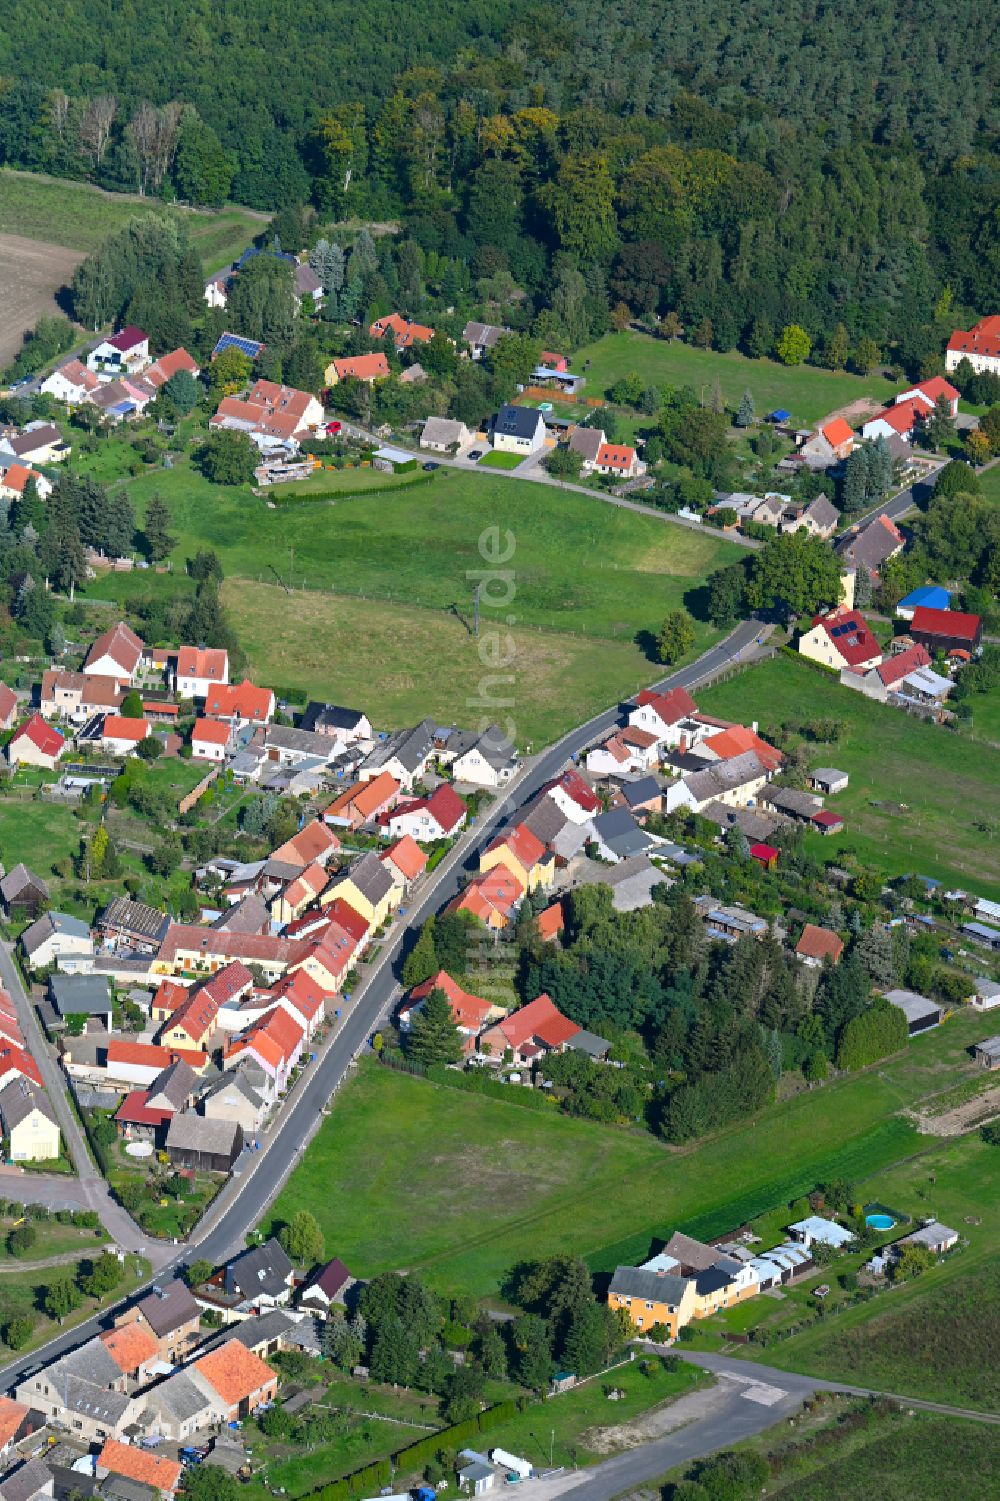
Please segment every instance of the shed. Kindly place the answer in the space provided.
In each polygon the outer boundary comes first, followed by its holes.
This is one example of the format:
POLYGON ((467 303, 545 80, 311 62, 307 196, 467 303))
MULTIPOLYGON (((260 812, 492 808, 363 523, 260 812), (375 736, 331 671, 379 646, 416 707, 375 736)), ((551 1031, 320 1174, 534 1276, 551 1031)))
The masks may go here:
POLYGON ((171 1161, 174 1165, 210 1171, 229 1172, 243 1148, 243 1133, 239 1122, 207 1118, 191 1112, 174 1116, 168 1129, 165 1145, 171 1161))
POLYGON ((903 1011, 907 1019, 908 1031, 911 1036, 928 1029, 939 1024, 941 1020, 941 1007, 929 999, 909 990, 901 989, 894 989, 884 993, 885 999, 891 1004, 903 1011))
POLYGON ((810 785, 815 791, 825 794, 833 794, 847 789, 849 782, 848 773, 828 766, 814 769, 810 774, 810 785))
POLYGON ((982 1041, 975 1045, 973 1052, 975 1060, 981 1067, 992 1071, 1000 1068, 1000 1034, 982 1041))
POLYGON ((901 1246, 916 1246, 929 1250, 935 1255, 940 1255, 953 1247, 958 1241, 958 1232, 934 1220, 905 1236, 896 1245, 901 1246))
POLYGON ((1000 930, 979 922, 975 921, 963 924, 962 931, 971 941, 982 947, 995 951, 1000 950, 1000 930))
POLYGON ((1000 1005, 1000 983, 985 977, 980 976, 975 978, 975 989, 971 998, 971 1005, 978 1010, 990 1010, 1000 1005))
POLYGON ((903 620, 912 621, 914 610, 920 607, 938 610, 946 610, 950 608, 951 592, 941 587, 934 585, 924 585, 915 589, 900 600, 896 608, 896 615, 903 620))

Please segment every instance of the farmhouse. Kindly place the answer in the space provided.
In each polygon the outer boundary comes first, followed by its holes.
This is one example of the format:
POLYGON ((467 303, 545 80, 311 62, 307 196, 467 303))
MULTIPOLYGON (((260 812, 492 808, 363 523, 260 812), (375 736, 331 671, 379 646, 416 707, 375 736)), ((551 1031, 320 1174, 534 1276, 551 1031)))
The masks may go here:
POLYGON ((971 653, 979 649, 982 639, 982 620, 978 615, 917 605, 911 617, 910 634, 914 641, 926 647, 933 652, 965 651, 971 653))
POLYGON ((96 638, 89 651, 83 666, 83 674, 113 679, 119 687, 129 687, 134 684, 141 664, 145 643, 124 622, 120 622, 96 638))
POLYGON ((825 615, 818 615, 813 618, 812 628, 800 637, 797 650, 804 656, 827 667, 841 669, 845 667, 863 671, 876 665, 882 660, 882 649, 864 618, 857 612, 840 606, 825 615))
POLYGON ((842 562, 850 568, 864 567, 877 579, 879 569, 890 559, 903 550, 905 539, 898 527, 885 515, 878 517, 861 530, 849 534, 838 549, 842 562))
POLYGON ((54 769, 65 747, 64 737, 59 731, 45 721, 39 713, 34 713, 14 734, 7 746, 7 758, 11 766, 25 764, 50 770, 54 769))
POLYGON ((420 438, 420 446, 438 452, 446 453, 453 449, 459 449, 468 445, 473 436, 464 422, 432 416, 425 421, 420 438))
POLYGON ((845 419, 841 417, 835 417, 820 427, 798 451, 809 469, 823 470, 846 459, 852 451, 855 443, 855 434, 845 419))
POLYGON ((327 386, 332 387, 346 379, 355 379, 371 385, 377 380, 386 379, 391 375, 385 353, 380 352, 333 360, 324 369, 324 379, 327 386))

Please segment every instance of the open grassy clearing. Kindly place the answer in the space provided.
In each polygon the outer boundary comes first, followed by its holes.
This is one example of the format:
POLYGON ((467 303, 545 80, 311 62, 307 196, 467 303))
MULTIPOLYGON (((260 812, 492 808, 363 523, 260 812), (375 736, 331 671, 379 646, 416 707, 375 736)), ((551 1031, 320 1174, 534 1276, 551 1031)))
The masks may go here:
POLYGON ((758 418, 779 407, 789 410, 795 423, 810 424, 853 402, 868 398, 881 406, 899 389, 879 375, 860 376, 808 366, 787 367, 771 360, 752 360, 734 351, 724 354, 673 341, 662 340, 632 331, 610 334, 577 352, 572 361, 573 372, 587 374, 586 396, 602 397, 610 385, 635 370, 651 385, 690 385, 707 399, 717 378, 726 404, 737 406, 746 388, 752 392, 758 418))
POLYGON ((970 1408, 1000 1412, 1000 1369, 994 1357, 1000 1338, 1000 1152, 974 1134, 944 1144, 871 1175, 859 1188, 866 1201, 881 1201, 919 1218, 934 1216, 967 1238, 969 1244, 905 1286, 859 1305, 759 1354, 769 1364, 970 1408))
POLYGON ((654 1138, 467 1094, 366 1063, 342 1095, 267 1219, 270 1228, 307 1206, 321 1219, 328 1248, 364 1277, 389 1268, 420 1267, 441 1290, 489 1294, 517 1259, 574 1249, 600 1271, 645 1256, 652 1241, 681 1226, 696 1234, 716 1234, 839 1175, 856 1181, 933 1144, 894 1113, 972 1072, 967 1046, 991 1031, 990 1018, 963 1014, 877 1070, 842 1079, 769 1108, 752 1120, 682 1152, 665 1147, 654 1138))
POLYGON ((835 765, 851 773, 849 790, 830 799, 828 805, 847 818, 847 833, 834 839, 807 833, 807 844, 820 858, 833 859, 846 845, 856 850, 863 860, 892 875, 913 871, 974 888, 984 896, 1000 896, 995 841, 987 829, 1000 826, 1000 751, 871 701, 840 686, 838 681, 783 653, 697 695, 706 712, 759 723, 765 736, 769 725, 826 717, 838 720, 844 729, 837 743, 812 746, 813 765, 835 765), (906 811, 894 812, 878 803, 906 804, 906 811))
POLYGON ((503 653, 514 652, 508 665, 499 671, 485 664, 479 648, 490 649, 485 622, 478 642, 463 619, 443 611, 311 592, 288 595, 279 586, 227 579, 222 589, 227 611, 257 677, 297 701, 309 696, 332 701, 369 703, 376 722, 383 727, 416 722, 429 713, 444 722, 477 723, 484 714, 511 721, 517 743, 537 747, 655 677, 656 669, 633 642, 601 642, 541 631, 503 627, 503 653), (484 680, 506 678, 490 687, 484 680))
POLYGON ((44 878, 48 878, 55 863, 64 857, 78 853, 82 826, 69 807, 37 799, 25 800, 9 795, 0 799, 0 858, 8 869, 20 861, 28 862, 44 878))
POLYGON ((90 185, 3 169, 0 173, 0 231, 87 253, 137 215, 153 212, 184 215, 207 274, 230 262, 262 229, 266 220, 244 209, 231 206, 218 211, 196 211, 169 207, 157 200, 144 200, 135 195, 110 194, 90 185))

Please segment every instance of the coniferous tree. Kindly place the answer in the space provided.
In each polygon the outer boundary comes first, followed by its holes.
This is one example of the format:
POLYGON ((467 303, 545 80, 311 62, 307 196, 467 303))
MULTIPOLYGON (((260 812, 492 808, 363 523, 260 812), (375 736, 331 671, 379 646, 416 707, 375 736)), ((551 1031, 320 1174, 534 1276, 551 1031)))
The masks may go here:
POLYGON ((405 1039, 406 1053, 415 1061, 428 1065, 436 1063, 457 1063, 462 1057, 462 1040, 455 1024, 451 1006, 444 992, 435 988, 413 1015, 405 1039))

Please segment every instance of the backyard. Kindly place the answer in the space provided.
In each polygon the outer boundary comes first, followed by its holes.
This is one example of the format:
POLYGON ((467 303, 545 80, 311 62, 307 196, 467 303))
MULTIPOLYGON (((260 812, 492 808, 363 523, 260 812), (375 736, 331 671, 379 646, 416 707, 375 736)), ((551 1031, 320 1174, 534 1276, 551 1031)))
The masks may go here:
POLYGON ((263 1227, 272 1231, 301 1208, 310 1208, 321 1221, 328 1246, 362 1277, 395 1267, 421 1268, 441 1291, 493 1295, 503 1273, 521 1257, 555 1254, 571 1246, 599 1272, 646 1257, 651 1244, 679 1227, 694 1235, 715 1236, 836 1176, 860 1180, 920 1150, 924 1141, 897 1112, 972 1073, 967 1046, 991 1031, 989 1017, 962 1015, 921 1039, 877 1070, 846 1077, 766 1109, 755 1119, 679 1152, 646 1135, 525 1108, 515 1103, 476 1096, 365 1063, 337 1102, 263 1227))
POLYGON ((880 406, 899 388, 876 373, 864 377, 805 365, 790 367, 768 360, 752 360, 736 352, 721 353, 632 331, 607 334, 595 343, 579 350, 572 360, 572 371, 587 375, 586 397, 602 397, 609 386, 636 370, 648 384, 692 387, 707 399, 717 379, 725 402, 736 408, 745 390, 751 390, 758 418, 777 408, 787 408, 795 424, 810 425, 852 403, 864 399, 880 406))
POLYGON ((965 886, 973 883, 980 895, 1000 897, 994 834, 1000 825, 1000 748, 973 742, 942 727, 924 723, 842 687, 836 679, 781 652, 776 657, 698 694, 699 706, 707 712, 748 722, 758 720, 762 734, 785 721, 835 719, 843 728, 835 743, 819 742, 809 747, 812 764, 840 767, 851 775, 850 788, 830 799, 827 805, 847 818, 846 834, 832 838, 807 833, 806 844, 819 858, 836 859, 849 846, 863 860, 893 876, 912 871, 965 886))

